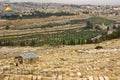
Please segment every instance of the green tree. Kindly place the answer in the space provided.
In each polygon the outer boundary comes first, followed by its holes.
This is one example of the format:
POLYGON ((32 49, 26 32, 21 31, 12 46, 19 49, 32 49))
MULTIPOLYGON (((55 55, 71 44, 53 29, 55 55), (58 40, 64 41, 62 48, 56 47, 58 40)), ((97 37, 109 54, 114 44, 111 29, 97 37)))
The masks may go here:
POLYGON ((93 23, 89 21, 87 21, 86 26, 87 29, 92 29, 93 27, 93 23))
POLYGON ((11 27, 7 25, 6 27, 5 25, 5 30, 11 29, 9 28, 11 27))
POLYGON ((31 40, 29 46, 35 46, 35 40, 31 40))

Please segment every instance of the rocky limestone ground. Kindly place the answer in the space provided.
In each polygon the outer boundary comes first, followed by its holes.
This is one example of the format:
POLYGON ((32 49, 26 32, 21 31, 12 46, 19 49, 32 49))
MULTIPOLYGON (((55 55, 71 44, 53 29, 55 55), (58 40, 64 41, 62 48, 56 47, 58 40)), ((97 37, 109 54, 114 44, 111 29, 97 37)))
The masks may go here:
POLYGON ((115 40, 106 41, 98 44, 94 44, 78 45, 74 46, 56 47, 50 47, 46 46, 40 47, 1 47, 0 50, 0 77, 1 75, 0 80, 120 80, 120 39, 113 39, 115 40), (16 67, 15 65, 15 61, 14 57, 22 53, 26 53, 24 52, 33 52, 39 55, 39 59, 36 63, 19 65, 19 66, 16 67), (103 49, 93 49, 97 46, 103 46, 103 49))

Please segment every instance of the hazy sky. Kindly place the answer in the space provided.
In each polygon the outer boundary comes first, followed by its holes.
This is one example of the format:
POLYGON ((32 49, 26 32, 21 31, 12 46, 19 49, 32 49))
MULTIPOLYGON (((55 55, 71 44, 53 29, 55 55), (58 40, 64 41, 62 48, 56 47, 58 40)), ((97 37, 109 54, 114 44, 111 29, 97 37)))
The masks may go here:
POLYGON ((102 5, 100 4, 104 5, 102 4, 111 5, 120 5, 120 0, 10 0, 12 1, 16 1, 14 2, 21 1, 28 2, 28 1, 32 2, 30 1, 37 2, 47 3, 50 2, 57 3, 61 3, 74 4, 97 4, 95 5, 99 4, 102 5))

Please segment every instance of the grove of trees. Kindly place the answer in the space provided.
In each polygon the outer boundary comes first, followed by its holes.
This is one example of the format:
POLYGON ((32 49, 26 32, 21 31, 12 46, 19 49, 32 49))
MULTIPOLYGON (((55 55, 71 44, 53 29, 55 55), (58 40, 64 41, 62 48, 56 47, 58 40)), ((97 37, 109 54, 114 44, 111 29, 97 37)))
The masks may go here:
POLYGON ((67 30, 61 31, 56 31, 55 33, 51 33, 41 34, 42 33, 31 34, 27 36, 21 35, 14 38, 14 37, 5 38, 1 38, 0 41, 0 46, 36 46, 49 45, 53 46, 66 45, 74 45, 81 44, 92 43, 91 38, 92 38, 97 35, 100 34, 101 34, 101 32, 93 31, 83 31, 85 30, 77 32, 76 30, 78 30, 78 28, 76 29, 67 30))

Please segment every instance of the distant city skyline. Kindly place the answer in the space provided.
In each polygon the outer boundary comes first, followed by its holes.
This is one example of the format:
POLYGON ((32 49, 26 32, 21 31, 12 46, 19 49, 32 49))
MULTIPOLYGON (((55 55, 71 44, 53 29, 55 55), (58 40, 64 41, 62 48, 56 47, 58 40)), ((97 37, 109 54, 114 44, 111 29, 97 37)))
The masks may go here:
MULTIPOLYGON (((12 2, 34 2, 47 3, 59 3, 72 4, 79 4, 77 5, 81 4, 79 5, 83 4, 87 4, 98 5, 120 5, 120 0, 9 0, 12 2)), ((5 0, 0 0, 1 1, 7 1, 5 0)))

